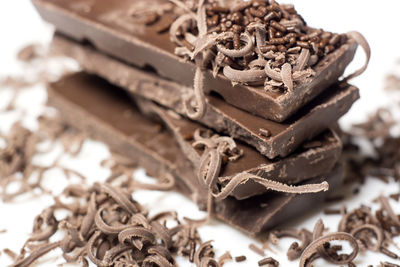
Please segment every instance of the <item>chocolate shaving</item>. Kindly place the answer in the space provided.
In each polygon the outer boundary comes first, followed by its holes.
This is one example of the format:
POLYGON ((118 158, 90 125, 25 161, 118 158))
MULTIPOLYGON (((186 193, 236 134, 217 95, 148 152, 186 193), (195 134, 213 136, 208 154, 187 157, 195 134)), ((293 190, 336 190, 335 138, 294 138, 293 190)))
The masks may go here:
POLYGON ((136 188, 137 189, 149 190, 164 191, 170 191, 175 185, 175 180, 173 176, 169 173, 168 172, 165 176, 165 182, 157 184, 145 184, 137 182, 134 182, 132 186, 136 188))
POLYGON ((206 106, 204 93, 203 89, 204 83, 204 75, 200 67, 196 68, 194 83, 194 95, 191 96, 184 100, 183 104, 184 104, 185 113, 186 113, 188 117, 194 120, 198 120, 202 118, 204 115, 206 106))
POLYGON ((266 78, 266 74, 264 70, 251 69, 249 70, 236 70, 232 68, 229 66, 224 66, 223 71, 224 75, 233 82, 250 83, 257 82, 265 79, 266 78))
POLYGON ((9 257, 13 260, 16 260, 18 258, 18 254, 11 250, 7 248, 3 249, 3 252, 9 257))
POLYGON ((265 254, 264 250, 260 248, 254 244, 250 244, 249 247, 249 249, 256 253, 257 254, 261 256, 265 256, 265 254))
POLYGON ((29 266, 35 261, 39 258, 46 254, 52 250, 56 249, 60 244, 60 242, 54 242, 56 243, 51 243, 43 246, 31 252, 31 254, 23 259, 17 261, 10 266, 11 267, 25 267, 29 266))
POLYGON ((293 85, 292 72, 292 68, 290 64, 288 63, 284 63, 286 64, 283 64, 281 71, 282 80, 285 85, 288 89, 289 91, 293 91, 293 85))
POLYGON ((300 264, 299 266, 303 267, 310 263, 310 260, 314 254, 318 253, 318 248, 329 242, 336 240, 347 241, 352 246, 353 250, 351 254, 344 257, 333 256, 328 253, 329 257, 324 258, 335 264, 347 264, 352 261, 357 256, 359 248, 356 240, 350 234, 342 232, 338 232, 336 233, 328 234, 324 236, 320 237, 315 240, 307 247, 306 247, 301 256, 300 260, 300 264))
POLYGON ((304 69, 307 65, 310 59, 310 53, 309 49, 302 48, 302 49, 296 64, 294 68, 292 69, 295 71, 300 71, 304 69))
POLYGON ((227 262, 232 261, 233 257, 232 259, 232 256, 228 250, 227 252, 226 252, 218 258, 218 263, 221 267, 222 266, 227 262))
POLYGON ((310 184, 293 186, 266 179, 250 173, 243 172, 234 176, 228 184, 222 189, 220 193, 213 193, 213 196, 218 200, 224 199, 229 196, 238 185, 246 182, 251 180, 261 185, 270 190, 280 192, 295 194, 304 194, 315 193, 328 190, 329 186, 327 182, 323 182, 319 184, 310 184))
POLYGON ((375 235, 377 239, 376 245, 370 248, 369 249, 373 251, 379 251, 380 247, 381 248, 384 237, 382 231, 378 226, 369 224, 364 224, 366 225, 362 225, 352 230, 351 235, 352 235, 357 238, 358 234, 361 233, 363 232, 361 231, 372 231, 375 235))
POLYGON ((348 80, 352 79, 359 76, 363 73, 364 73, 368 66, 370 60, 371 54, 371 50, 369 45, 367 41, 363 35, 358 32, 354 31, 350 32, 348 32, 347 35, 350 38, 354 39, 363 49, 366 55, 366 61, 362 68, 356 71, 352 74, 346 77, 345 79, 348 80))

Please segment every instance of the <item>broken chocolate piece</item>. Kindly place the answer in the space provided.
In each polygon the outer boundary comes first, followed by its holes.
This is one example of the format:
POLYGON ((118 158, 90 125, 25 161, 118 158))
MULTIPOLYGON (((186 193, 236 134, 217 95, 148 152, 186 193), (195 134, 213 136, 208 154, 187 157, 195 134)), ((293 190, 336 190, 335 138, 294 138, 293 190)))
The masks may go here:
MULTIPOLYGON (((296 184, 310 178, 328 173, 339 159, 341 152, 341 142, 334 132, 328 130, 312 141, 321 143, 319 147, 300 149, 286 158, 270 160, 260 154, 253 148, 240 142, 236 142, 237 149, 242 152, 239 158, 231 161, 229 160, 224 164, 219 174, 219 183, 223 186, 233 179, 234 176, 243 172, 247 172, 263 178, 286 184, 296 184)), ((196 141, 194 137, 196 131, 204 132, 209 131, 200 125, 184 118, 174 116, 171 112, 147 100, 137 98, 138 106, 143 113, 152 114, 156 114, 167 127, 171 130, 181 149, 191 161, 196 170, 201 166, 201 161, 203 149, 195 148, 194 145, 196 141)), ((239 184, 231 194, 238 199, 243 199, 264 193, 268 190, 263 186, 249 179, 246 183, 239 184)), ((216 133, 209 133, 210 137, 216 133)))
POLYGON ((316 204, 323 202, 328 193, 333 192, 341 185, 343 178, 343 169, 341 165, 337 165, 330 174, 324 175, 323 178, 309 180, 310 183, 317 183, 323 181, 327 181, 330 186, 329 192, 321 193, 296 195, 294 194, 284 194, 275 192, 271 192, 244 200, 236 200, 233 196, 215 204, 215 216, 220 219, 253 236, 279 225, 289 221, 292 218, 303 215, 306 210, 312 210, 308 207, 315 207, 316 204))
MULTIPOLYGON (((176 45, 170 41, 170 36, 168 32, 160 33, 158 23, 147 25, 137 22, 129 12, 132 2, 123 0, 116 0, 111 2, 106 0, 98 0, 94 1, 84 0, 61 1, 57 0, 32 0, 36 7, 43 18, 56 26, 58 31, 79 41, 92 43, 97 49, 110 55, 142 68, 150 68, 162 77, 177 81, 187 86, 193 87, 194 74, 196 67, 194 63, 189 61, 184 61, 174 53, 176 45), (84 11, 76 8, 77 4, 87 3, 90 8, 84 11)), ((347 42, 326 56, 314 66, 315 76, 296 86, 292 91, 284 92, 266 91, 263 86, 252 86, 240 84, 232 86, 230 80, 220 72, 214 79, 211 69, 201 72, 204 76, 205 93, 216 92, 222 96, 227 102, 258 116, 280 122, 285 120, 295 113, 301 107, 337 81, 353 58, 357 47, 356 41, 349 37, 347 42)), ((179 14, 164 13, 163 17, 170 17, 174 19, 179 14)), ((154 5, 168 3, 165 0, 154 1, 154 5)))
MULTIPOLYGON (((62 114, 63 119, 69 124, 80 130, 87 132, 96 138, 108 144, 116 152, 133 160, 137 160, 137 164, 144 167, 150 176, 163 177, 167 171, 176 178, 190 176, 188 171, 191 167, 170 134, 159 124, 151 122, 138 112, 134 105, 122 90, 109 84, 102 79, 82 73, 79 73, 65 78, 56 83, 51 84, 48 89, 49 97, 49 104, 58 108, 62 114)), ((177 179, 178 189, 183 193, 199 204, 201 208, 205 208, 206 194, 197 194, 202 187, 197 183, 197 179, 177 179)))
MULTIPOLYGON (((333 86, 300 110, 291 118, 283 123, 279 123, 252 115, 228 104, 219 98, 213 95, 206 96, 206 112, 200 122, 218 132, 227 134, 252 146, 269 158, 274 158, 278 156, 284 157, 292 152, 305 141, 314 137, 330 126, 349 110, 351 106, 359 97, 358 88, 345 84, 333 86), (265 131, 270 132, 270 136, 265 136, 265 131)), ((174 111, 180 114, 185 114, 181 100, 181 96, 190 93, 192 89, 167 80, 162 79, 150 72, 141 70, 102 54, 89 46, 83 45, 59 35, 55 35, 51 49, 56 53, 72 57, 78 61, 85 70, 98 75, 136 95, 142 96, 174 111)))
MULTIPOLYGON (((50 105, 54 106, 61 111, 61 115, 67 123, 75 127, 88 132, 110 145, 111 149, 132 159, 137 159, 139 163, 147 169, 155 171, 164 170, 172 172, 177 179, 180 191, 195 199, 208 195, 199 184, 190 163, 186 164, 186 160, 170 134, 157 124, 147 119, 136 110, 132 102, 127 98, 125 94, 103 80, 97 77, 80 73, 65 77, 56 83, 50 84, 48 88, 50 105)), ((270 192, 266 194, 240 201, 230 197, 214 203, 215 216, 221 220, 251 235, 255 235, 288 220, 293 217, 308 210, 309 205, 319 203, 327 196, 327 192, 300 195, 270 192)), ((329 181, 331 193, 341 182, 342 170, 336 168, 333 172, 321 178, 313 179, 309 182, 329 181)))

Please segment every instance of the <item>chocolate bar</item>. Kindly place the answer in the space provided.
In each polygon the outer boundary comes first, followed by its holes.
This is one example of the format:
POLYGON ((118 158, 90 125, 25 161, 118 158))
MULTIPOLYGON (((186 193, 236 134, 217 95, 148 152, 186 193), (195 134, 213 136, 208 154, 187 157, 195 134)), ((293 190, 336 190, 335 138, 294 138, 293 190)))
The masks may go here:
MULTIPOLYGON (((100 78, 82 73, 79 73, 62 78, 59 82, 48 85, 49 104, 57 108, 61 113, 61 117, 69 124, 88 133, 109 145, 111 149, 132 159, 136 159, 149 173, 162 175, 165 170, 172 172, 177 180, 178 190, 200 203, 201 196, 207 196, 207 192, 198 182, 190 163, 186 160, 171 134, 160 126, 139 113, 132 102, 127 98, 124 92, 115 88, 100 78)), ((308 206, 320 203, 327 196, 327 192, 300 195, 269 192, 266 194, 241 201, 236 200, 230 197, 224 200, 215 202, 214 207, 215 216, 221 220, 251 235, 256 235, 309 210, 308 206)), ((312 179, 308 182, 319 182, 326 179, 330 184, 330 193, 340 184, 343 173, 340 166, 335 168, 331 173, 319 178, 312 179)))
MULTIPOLYGON (((213 95, 206 96, 207 109, 204 116, 200 122, 218 132, 227 134, 254 147, 262 154, 272 159, 279 156, 284 157, 291 153, 306 140, 311 139, 330 126, 349 110, 351 106, 359 97, 358 88, 345 84, 337 84, 328 89, 304 107, 293 117, 283 123, 279 123, 252 115, 228 104, 219 98, 213 95)), ((141 70, 99 52, 89 45, 80 44, 57 33, 53 39, 52 48, 54 53, 70 56, 77 60, 86 71, 98 75, 127 90, 135 96, 139 95, 175 111, 182 115, 186 115, 181 101, 181 97, 188 94, 192 89, 174 82, 163 79, 150 72, 141 70)))
MULTIPOLYGON (((167 0, 140 0, 136 1, 120 0, 72 0, 68 1, 54 0, 33 0, 34 4, 43 18, 54 25, 58 31, 83 43, 91 43, 99 50, 141 68, 151 70, 161 77, 179 82, 184 85, 192 87, 197 66, 190 60, 185 60, 173 52, 179 47, 169 39, 177 39, 167 31, 174 27, 169 25, 182 13, 181 9, 171 6, 167 0), (135 18, 139 6, 147 15, 146 8, 152 8, 159 11, 166 13, 161 15, 159 20, 144 22, 135 18), (181 10, 177 14, 176 9, 181 10)), ((311 77, 305 78, 287 90, 267 90, 262 86, 236 81, 234 77, 228 78, 228 71, 237 73, 229 66, 216 74, 214 79, 211 68, 206 68, 202 73, 204 77, 204 92, 208 94, 214 92, 220 95, 224 100, 233 105, 258 116, 280 122, 287 119, 299 109, 337 81, 353 58, 357 47, 356 41, 350 37, 344 35, 332 34, 309 28, 291 7, 281 6, 275 3, 265 8, 271 11, 267 16, 286 17, 295 17, 293 21, 286 21, 286 28, 289 33, 283 38, 275 38, 286 29, 276 30, 283 27, 275 17, 269 42, 277 41, 292 42, 290 36, 301 30, 305 31, 291 51, 284 46, 271 44, 256 48, 260 50, 281 48, 288 53, 297 53, 302 49, 306 51, 312 51, 316 63, 310 72, 315 74, 311 77), (325 48, 322 43, 329 44, 325 48)), ((241 34, 249 43, 253 43, 247 32, 241 34)), ((283 78, 283 84, 294 78, 283 78)), ((243 9, 249 9, 252 13, 252 6, 244 6, 243 9)), ((214 27, 210 31, 222 31, 214 27)), ((188 33, 187 36, 193 38, 193 33, 188 33)), ((258 27, 255 18, 253 26, 258 27)), ((224 51, 228 49, 223 47, 218 49, 224 51)), ((264 76, 266 71, 261 72, 260 76, 264 76)), ((269 57, 268 53, 275 53, 270 50, 265 57, 269 57)), ((226 36, 230 36, 234 33, 229 32, 226 36)), ((274 58, 279 57, 279 50, 274 58)), ((228 60, 226 56, 222 55, 224 60, 228 60)), ((194 53, 191 47, 189 53, 194 53)), ((212 39, 214 35, 207 35, 212 39)), ((282 76, 284 71, 282 66, 282 76)))
MULTIPOLYGON (((219 182, 223 188, 237 173, 248 172, 263 178, 287 184, 297 184, 307 179, 328 173, 333 167, 339 159, 341 152, 341 142, 338 136, 332 131, 327 131, 304 145, 294 153, 285 158, 272 160, 266 158, 253 148, 240 142, 236 142, 238 150, 242 151, 244 155, 233 161, 227 161, 223 167, 219 174, 219 182)), ((209 130, 196 123, 188 120, 147 100, 138 98, 136 101, 140 110, 144 113, 150 115, 155 114, 171 130, 181 149, 194 166, 195 170, 201 165, 201 160, 203 149, 193 147, 195 142, 194 133, 198 131, 203 133, 209 130)), ((261 185, 249 179, 246 183, 242 183, 237 186, 231 195, 240 200, 264 193, 268 190, 261 185)), ((217 134, 210 131, 209 136, 217 134)))

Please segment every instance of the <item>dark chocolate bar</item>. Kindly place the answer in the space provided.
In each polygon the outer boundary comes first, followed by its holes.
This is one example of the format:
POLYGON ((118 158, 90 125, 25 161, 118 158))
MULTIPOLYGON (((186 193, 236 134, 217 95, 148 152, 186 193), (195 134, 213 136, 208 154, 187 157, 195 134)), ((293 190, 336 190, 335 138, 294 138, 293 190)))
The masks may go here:
MULTIPOLYGON (((202 195, 207 197, 207 192, 198 182, 190 163, 185 158, 169 132, 163 129, 160 125, 149 120, 139 113, 132 102, 128 99, 124 93, 101 79, 87 74, 80 73, 62 78, 59 82, 48 85, 49 104, 57 108, 61 113, 61 117, 69 124, 79 129, 89 133, 96 138, 108 144, 112 150, 136 160, 141 166, 145 167, 149 174, 163 176, 165 170, 172 172, 177 179, 178 190, 198 201, 202 195)), ((314 207, 318 204, 341 183, 342 171, 341 167, 336 167, 331 173, 323 177, 310 180, 310 182, 320 182, 324 179, 330 183, 330 188, 329 192, 299 195, 293 194, 285 194, 270 192, 261 196, 241 201, 230 198, 214 203, 215 216, 221 220, 251 235, 256 235, 275 226, 285 222, 294 217, 311 210, 310 206, 314 207)), ((197 201, 201 204, 205 202, 197 201)))
MULTIPOLYGON (((176 46, 170 39, 168 31, 160 32, 161 25, 167 21, 173 22, 177 15, 173 13, 167 13, 163 15, 161 21, 146 26, 143 22, 138 22, 131 16, 133 5, 162 5, 169 2, 165 0, 160 0, 149 2, 145 0, 132 1, 128 0, 71 0, 67 1, 59 0, 33 0, 34 4, 43 18, 56 26, 58 31, 79 41, 92 43, 99 50, 141 68, 151 69, 160 76, 180 83, 187 86, 192 87, 196 65, 191 61, 185 61, 174 53, 176 46)), ((214 78, 211 69, 205 70, 204 90, 207 95, 215 91, 226 101, 231 104, 258 116, 280 122, 285 120, 295 113, 300 108, 337 81, 353 58, 358 44, 350 36, 345 43, 322 58, 313 68, 315 75, 296 86, 293 90, 279 91, 266 91, 263 86, 253 86, 242 84, 233 85, 221 72, 214 78)))
MULTIPOLYGON (((358 89, 345 83, 331 87, 296 113, 296 115, 283 123, 279 123, 258 117, 234 107, 217 97, 212 95, 206 96, 207 109, 204 117, 199 121, 218 132, 227 134, 254 147, 262 154, 270 158, 274 158, 278 156, 284 157, 291 153, 306 140, 310 140, 334 123, 349 110, 351 106, 359 97, 358 89)), ((185 115, 184 109, 181 100, 182 95, 188 94, 193 89, 161 78, 148 71, 141 70, 99 52, 89 45, 83 45, 57 34, 53 38, 52 49, 55 53, 70 56, 77 60, 85 70, 100 76, 134 94, 147 98, 180 114, 185 115)))
MULTIPOLYGON (((236 142, 238 149, 243 152, 242 156, 236 160, 226 162, 219 174, 219 184, 224 187, 236 175, 243 172, 248 172, 263 178, 286 184, 297 184, 305 180, 328 173, 333 167, 340 157, 342 145, 338 136, 333 131, 327 131, 315 138, 310 142, 306 143, 294 153, 285 158, 280 159, 270 160, 260 154, 253 148, 240 142, 236 142)), ((208 130, 197 123, 188 120, 147 100, 138 98, 136 101, 141 111, 146 114, 154 114, 160 118, 172 132, 184 153, 191 162, 196 170, 200 165, 203 150, 193 146, 194 140, 193 136, 196 131, 204 132, 208 130)), ((232 193, 231 195, 240 200, 265 193, 268 189, 249 179, 246 183, 239 184, 232 193)))

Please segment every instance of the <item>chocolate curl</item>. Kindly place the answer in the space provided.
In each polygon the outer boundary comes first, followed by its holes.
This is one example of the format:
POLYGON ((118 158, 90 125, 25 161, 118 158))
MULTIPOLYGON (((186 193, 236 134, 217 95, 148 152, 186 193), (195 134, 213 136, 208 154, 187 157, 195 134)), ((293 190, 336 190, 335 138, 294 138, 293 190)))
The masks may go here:
POLYGON ((350 31, 352 32, 348 32, 347 35, 349 38, 353 39, 361 46, 364 51, 366 55, 366 61, 364 65, 360 69, 356 71, 352 74, 346 77, 344 80, 347 81, 354 78, 359 76, 363 73, 364 73, 368 66, 370 60, 371 54, 371 49, 368 42, 362 34, 356 31, 350 31))

